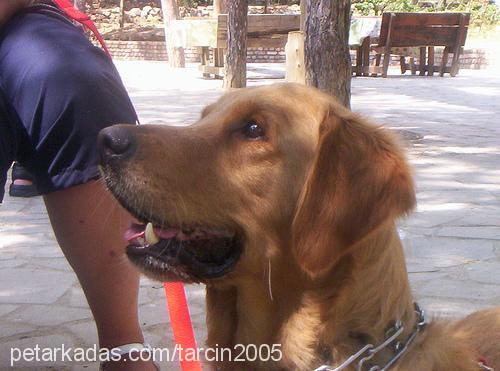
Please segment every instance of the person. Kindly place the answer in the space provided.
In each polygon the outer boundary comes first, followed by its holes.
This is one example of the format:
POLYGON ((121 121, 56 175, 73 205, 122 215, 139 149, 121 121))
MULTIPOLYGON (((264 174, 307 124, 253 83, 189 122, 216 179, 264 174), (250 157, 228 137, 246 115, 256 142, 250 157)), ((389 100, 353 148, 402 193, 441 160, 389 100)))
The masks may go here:
MULTIPOLYGON (((138 319, 138 300, 139 276, 125 257, 122 234, 132 219, 106 190, 99 176, 96 142, 98 132, 104 127, 117 123, 136 123, 137 116, 116 69, 107 55, 99 48, 92 45, 81 29, 77 27, 61 12, 49 2, 42 4, 29 0, 1 0, 0 5, 0 203, 3 198, 7 172, 13 161, 17 161, 31 173, 44 200, 57 241, 77 276, 86 296, 97 326, 100 347, 127 349, 129 344, 144 342, 138 319)), ((121 360, 105 363, 105 370, 155 370, 156 366, 151 362, 130 362, 125 355, 121 360)))
POLYGON ((28 171, 18 163, 14 162, 12 166, 12 174, 11 172, 12 181, 9 188, 9 195, 12 197, 19 197, 28 198, 40 195, 39 194, 35 183, 33 177, 29 171, 28 171))

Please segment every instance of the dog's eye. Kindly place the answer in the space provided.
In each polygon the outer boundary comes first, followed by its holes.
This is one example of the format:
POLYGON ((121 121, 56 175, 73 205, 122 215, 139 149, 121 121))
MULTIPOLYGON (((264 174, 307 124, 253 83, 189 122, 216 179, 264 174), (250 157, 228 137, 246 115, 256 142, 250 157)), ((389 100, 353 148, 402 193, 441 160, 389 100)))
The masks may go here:
POLYGON ((249 121, 251 122, 246 123, 242 130, 243 135, 247 138, 253 140, 255 140, 260 139, 264 137, 265 133, 264 129, 260 125, 253 121, 249 121))

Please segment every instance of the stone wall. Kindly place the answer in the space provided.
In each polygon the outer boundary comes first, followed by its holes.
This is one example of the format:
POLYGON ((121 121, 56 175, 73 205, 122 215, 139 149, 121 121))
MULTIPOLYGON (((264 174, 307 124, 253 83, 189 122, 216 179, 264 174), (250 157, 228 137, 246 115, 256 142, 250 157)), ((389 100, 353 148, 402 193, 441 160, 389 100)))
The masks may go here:
MULTIPOLYGON (((168 58, 164 42, 156 41, 129 41, 107 40, 106 43, 114 59, 123 60, 157 60, 159 61, 168 60, 168 58)), ((261 63, 285 63, 285 53, 283 48, 248 48, 247 53, 247 58, 248 62, 261 63)), ((199 63, 200 59, 197 48, 185 48, 186 63, 199 63)))
MULTIPOLYGON (((106 42, 114 58, 121 60, 158 60, 160 61, 168 59, 164 43, 159 41, 121 41, 111 40, 106 42)), ((499 57, 487 52, 485 49, 465 49, 460 58, 461 68, 470 69, 483 69, 494 64, 499 57)), ((248 62, 259 63, 285 63, 285 53, 283 48, 248 48, 247 54, 248 58, 248 62)), ((185 48, 186 63, 196 63, 200 61, 197 48, 185 48)), ((435 57, 435 65, 440 64, 441 55, 441 51, 437 49, 435 57)), ((394 56, 392 59, 392 64, 399 64, 399 57, 394 56)), ((352 55, 353 62, 355 58, 353 53, 352 55)))

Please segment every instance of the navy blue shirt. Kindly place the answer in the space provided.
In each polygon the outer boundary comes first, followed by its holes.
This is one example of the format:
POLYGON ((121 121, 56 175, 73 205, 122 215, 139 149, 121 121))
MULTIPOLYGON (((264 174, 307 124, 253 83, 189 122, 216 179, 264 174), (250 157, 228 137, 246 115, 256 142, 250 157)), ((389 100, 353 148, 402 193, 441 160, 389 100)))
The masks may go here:
POLYGON ((45 6, 36 6, 22 12, 3 26, 0 35, 0 202, 2 197, 5 179, 5 173, 14 159, 34 173, 39 192, 46 193, 80 184, 98 177, 96 138, 99 131, 104 127, 119 123, 136 123, 137 116, 116 69, 107 55, 99 48, 91 44, 82 30, 53 8, 45 6))

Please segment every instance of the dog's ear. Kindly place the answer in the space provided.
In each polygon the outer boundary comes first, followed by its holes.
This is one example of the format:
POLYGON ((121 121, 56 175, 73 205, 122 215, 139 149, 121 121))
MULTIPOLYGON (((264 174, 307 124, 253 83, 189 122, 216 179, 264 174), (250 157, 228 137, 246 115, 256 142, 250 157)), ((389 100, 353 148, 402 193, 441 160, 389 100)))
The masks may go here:
POLYGON ((202 111, 200 117, 201 119, 205 117, 211 112, 215 109, 216 104, 214 103, 213 103, 204 107, 202 111))
POLYGON ((390 133, 367 123, 355 115, 342 109, 339 117, 333 112, 339 107, 333 107, 327 115, 320 127, 318 150, 298 203, 298 207, 293 221, 292 234, 295 255, 300 266, 313 277, 319 276, 330 270, 337 261, 348 252, 350 248, 383 223, 409 212, 415 206, 415 196, 412 176, 403 153, 390 133))

